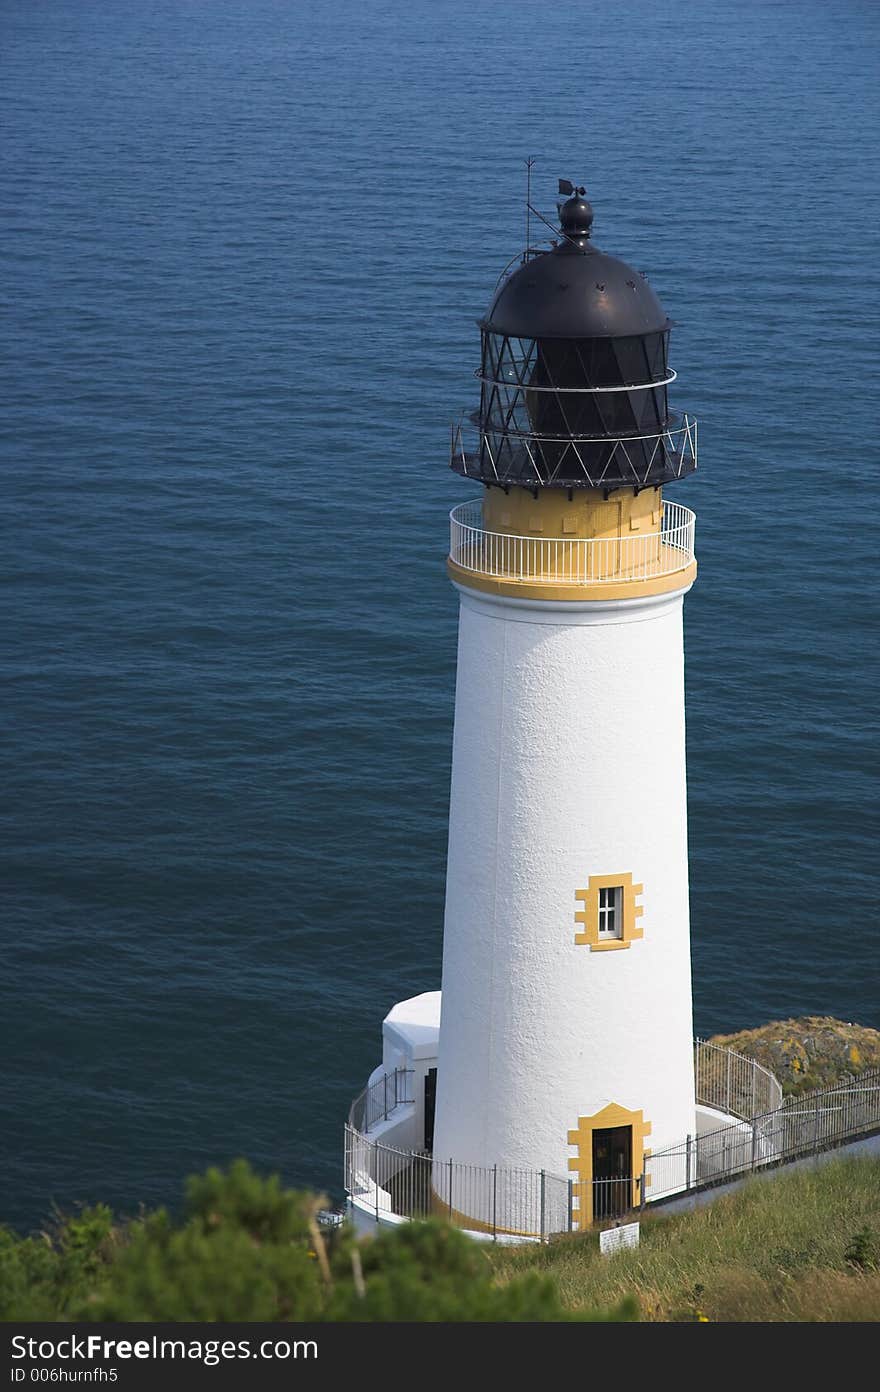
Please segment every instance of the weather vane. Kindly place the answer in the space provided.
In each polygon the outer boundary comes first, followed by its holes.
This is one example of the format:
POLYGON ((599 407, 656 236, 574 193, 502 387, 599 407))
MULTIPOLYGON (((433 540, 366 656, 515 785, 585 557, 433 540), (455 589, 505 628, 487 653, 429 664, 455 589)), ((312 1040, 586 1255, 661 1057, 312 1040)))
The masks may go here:
MULTIPOLYGON (((522 263, 528 262, 532 246, 532 212, 553 232, 557 229, 532 205, 532 169, 536 163, 535 156, 529 155, 528 159, 521 162, 525 164, 525 250, 522 254, 522 263)), ((586 190, 582 184, 574 184, 567 178, 560 178, 560 193, 569 199, 575 192, 579 199, 585 197, 586 190)), ((563 232, 565 238, 574 245, 574 240, 563 232)))

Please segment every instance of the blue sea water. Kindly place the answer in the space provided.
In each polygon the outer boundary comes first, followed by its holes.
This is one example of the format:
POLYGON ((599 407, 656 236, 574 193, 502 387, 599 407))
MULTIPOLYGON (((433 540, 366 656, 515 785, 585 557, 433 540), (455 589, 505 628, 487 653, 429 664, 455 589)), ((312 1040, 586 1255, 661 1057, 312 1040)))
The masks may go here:
POLYGON ((378 1056, 380 1020, 393 1001, 439 983, 457 609, 443 566, 447 508, 474 492, 446 468, 450 417, 475 402, 476 325, 500 270, 523 244, 523 158, 535 155, 534 198, 552 213, 558 175, 585 181, 596 210, 595 242, 646 270, 674 320, 675 403, 701 418, 701 471, 670 493, 697 509, 700 580, 685 604, 695 1019, 703 1033, 814 1011, 877 1025, 875 681, 878 124, 875 99, 880 8, 869 0, 547 1, 429 0, 114 0, 5 0, 0 9, 4 254, 3 585, 3 916, 0 1219, 31 1227, 55 1204, 176 1202, 185 1173, 236 1156, 339 1194, 342 1117, 378 1056))

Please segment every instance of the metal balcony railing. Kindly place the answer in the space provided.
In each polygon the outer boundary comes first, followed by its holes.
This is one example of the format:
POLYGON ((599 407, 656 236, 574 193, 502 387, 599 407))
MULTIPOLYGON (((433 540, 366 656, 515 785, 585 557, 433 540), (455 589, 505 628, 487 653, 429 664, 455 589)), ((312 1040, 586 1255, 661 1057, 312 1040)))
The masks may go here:
POLYGON ((486 530, 482 524, 482 508, 479 499, 458 505, 450 512, 450 560, 461 569, 479 575, 509 580, 536 581, 548 585, 591 585, 615 582, 644 581, 686 570, 694 558, 695 513, 681 504, 664 502, 661 528, 656 532, 608 538, 536 537, 513 535, 486 530))
MULTIPOLYGON (((590 487, 647 486, 683 477, 697 469, 697 422, 693 417, 672 415, 663 428, 640 434, 639 430, 620 434, 543 433, 534 429, 530 417, 517 408, 522 395, 515 383, 506 397, 481 421, 467 414, 452 425, 449 465, 460 475, 489 483, 529 487, 552 485, 567 486, 567 481, 590 487)), ((666 382, 621 388, 630 392, 666 386, 666 382)), ((569 393, 553 390, 563 403, 569 393)), ((590 393, 601 396, 603 389, 589 389, 590 393)))

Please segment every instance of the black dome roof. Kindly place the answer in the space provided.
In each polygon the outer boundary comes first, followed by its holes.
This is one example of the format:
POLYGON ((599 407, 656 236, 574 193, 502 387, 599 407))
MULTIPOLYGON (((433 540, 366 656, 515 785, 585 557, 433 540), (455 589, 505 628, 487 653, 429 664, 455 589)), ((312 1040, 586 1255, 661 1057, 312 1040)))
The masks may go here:
POLYGON ((480 409, 469 418, 477 433, 476 448, 466 443, 461 426, 453 439, 451 466, 462 475, 491 485, 561 488, 657 487, 696 468, 696 443, 688 417, 683 423, 669 412, 667 386, 675 377, 668 364, 670 320, 642 274, 590 244, 593 210, 582 189, 560 179, 560 191, 573 195, 560 208, 561 241, 548 253, 525 252, 518 268, 499 285, 482 325, 480 409))
POLYGON ((501 284, 481 325, 486 331, 529 339, 567 338, 574 339, 641 336, 667 330, 671 324, 657 296, 642 275, 622 261, 604 253, 584 240, 578 246, 567 240, 523 264, 501 284))

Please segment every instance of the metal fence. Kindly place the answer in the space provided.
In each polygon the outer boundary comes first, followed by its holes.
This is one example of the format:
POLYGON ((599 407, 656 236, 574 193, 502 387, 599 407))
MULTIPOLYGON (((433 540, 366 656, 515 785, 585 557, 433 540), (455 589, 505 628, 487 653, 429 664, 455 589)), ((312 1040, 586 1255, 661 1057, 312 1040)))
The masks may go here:
POLYGON ((345 1146, 346 1189, 377 1222, 438 1216, 466 1229, 495 1236, 512 1236, 540 1241, 559 1233, 570 1232, 591 1223, 620 1217, 641 1203, 643 1176, 602 1178, 582 1183, 569 1176, 524 1168, 469 1165, 375 1142, 346 1125, 345 1146))
POLYGON ((533 578, 549 584, 590 584, 616 580, 647 579, 687 569, 694 556, 695 513, 680 504, 664 502, 661 528, 656 532, 607 538, 537 537, 512 535, 484 530, 480 501, 459 504, 450 514, 450 559, 462 569, 489 576, 519 579, 533 578))
MULTIPOLYGON (((689 1190, 705 1188, 761 1168, 794 1160, 880 1129, 880 1068, 846 1082, 823 1088, 703 1134, 690 1136, 677 1145, 650 1153, 641 1176, 586 1181, 541 1170, 467 1165, 371 1140, 364 1118, 380 1119, 411 1098, 412 1074, 404 1069, 372 1086, 355 1102, 345 1132, 345 1188, 377 1222, 437 1215, 472 1231, 540 1240, 602 1220, 619 1217, 629 1210, 689 1190)), ((736 1116, 736 1107, 746 1109, 752 1096, 775 1095, 779 1082, 757 1064, 758 1081, 750 1081, 745 1057, 732 1054, 729 1089, 723 1048, 697 1041, 704 1101, 736 1116)))
POLYGON ((359 1132, 367 1132, 380 1121, 387 1120, 389 1115, 398 1106, 414 1102, 413 1089, 414 1069, 398 1069, 387 1074, 365 1089, 352 1103, 349 1114, 349 1125, 359 1132))
POLYGON ((693 1188, 710 1186, 772 1164, 781 1164, 810 1155, 880 1129, 880 1068, 850 1080, 783 1100, 779 1106, 769 1111, 691 1138, 677 1145, 652 1153, 647 1164, 650 1175, 647 1195, 651 1201, 693 1188))
POLYGON ((524 1168, 469 1165, 375 1142, 348 1125, 345 1129, 345 1180, 347 1193, 360 1199, 366 1211, 375 1214, 375 1219, 445 1217, 458 1226, 495 1236, 507 1234, 537 1240, 572 1229, 573 1186, 568 1177, 524 1168))
POLYGON ((640 1205, 642 1176, 593 1179, 590 1183, 591 1219, 594 1223, 621 1217, 640 1205))
POLYGON ((697 1103, 740 1118, 750 1118, 776 1109, 782 1102, 782 1088, 775 1076, 755 1060, 719 1045, 697 1038, 694 1042, 695 1090, 697 1103))

